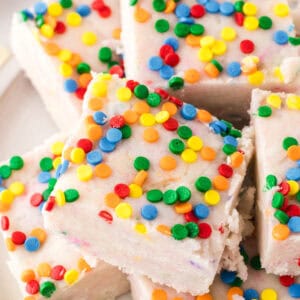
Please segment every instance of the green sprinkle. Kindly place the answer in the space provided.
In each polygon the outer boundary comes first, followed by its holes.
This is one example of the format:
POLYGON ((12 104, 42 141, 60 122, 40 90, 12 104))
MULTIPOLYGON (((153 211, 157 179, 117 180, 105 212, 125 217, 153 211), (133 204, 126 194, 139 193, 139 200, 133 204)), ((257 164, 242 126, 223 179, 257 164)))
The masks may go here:
POLYGON ((43 26, 45 22, 44 21, 44 17, 40 15, 38 15, 35 19, 36 26, 39 28, 41 28, 42 24, 43 26))
POLYGON ((276 210, 274 214, 274 217, 282 224, 287 224, 289 220, 289 216, 284 212, 280 210, 276 210))
POLYGON ((107 66, 109 70, 114 66, 116 65, 120 65, 119 64, 117 61, 111 61, 107 63, 107 66))
POLYGON ((148 105, 152 107, 156 107, 160 105, 161 101, 161 96, 159 94, 155 93, 149 93, 148 98, 147 96, 147 101, 148 105))
POLYGON ((25 11, 22 11, 19 13, 24 23, 25 22, 28 20, 28 17, 25 11))
POLYGON ((138 0, 130 0, 130 3, 129 1, 130 6, 135 6, 138 2, 138 0))
POLYGON ((185 224, 185 226, 188 232, 188 236, 192 238, 194 238, 198 236, 199 232, 199 228, 197 223, 191 222, 189 222, 185 224))
POLYGON ((70 202, 68 203, 76 201, 79 197, 79 192, 75 189, 69 189, 64 192, 65 196, 66 202, 70 202))
POLYGON ((297 202, 299 202, 300 204, 300 191, 295 195, 297 202))
POLYGON ((243 7, 245 3, 244 1, 236 1, 234 4, 235 11, 238 12, 243 12, 243 7))
POLYGON ((213 59, 212 58, 211 63, 220 71, 218 72, 222 72, 223 71, 223 67, 222 66, 217 60, 213 59))
POLYGON ((146 171, 149 170, 150 166, 150 162, 147 158, 142 156, 139 156, 135 158, 134 163, 134 167, 137 171, 146 170, 146 171))
POLYGON ((55 187, 57 180, 56 178, 51 178, 48 183, 48 188, 53 189, 55 187))
POLYGON ((149 90, 148 90, 147 86, 140 84, 141 85, 137 85, 134 89, 134 94, 137 98, 141 99, 145 99, 147 98, 149 94, 149 90))
POLYGON ((267 106, 260 106, 258 109, 258 116, 263 117, 268 117, 272 115, 272 111, 271 107, 267 106))
POLYGON ((189 201, 191 197, 191 193, 190 189, 184 186, 181 186, 176 189, 176 191, 178 196, 178 200, 181 202, 185 202, 189 201))
POLYGON ((14 156, 10 158, 9 165, 12 170, 19 170, 23 168, 24 164, 24 159, 23 161, 22 157, 18 156, 14 156))
POLYGON ((178 23, 175 25, 174 32, 177 37, 186 37, 190 32, 190 25, 183 23, 178 23))
POLYGON ((41 283, 39 292, 42 293, 40 294, 46 298, 51 298, 52 294, 56 291, 56 288, 54 283, 49 281, 44 281, 46 282, 41 283))
POLYGON ((223 151, 226 155, 230 155, 237 151, 236 147, 232 145, 228 144, 225 144, 222 149, 223 151))
POLYGON ((230 284, 230 286, 235 287, 241 287, 243 283, 243 281, 240 277, 236 277, 234 281, 230 284))
POLYGON ((122 134, 122 139, 128 139, 132 134, 132 130, 130 126, 129 125, 125 125, 121 128, 120 129, 120 130, 122 134))
POLYGON ((163 198, 163 194, 160 190, 156 189, 154 189, 149 191, 148 191, 146 195, 146 199, 150 202, 155 203, 160 202, 163 198))
POLYGON ((298 145, 298 142, 296 138, 292 137, 288 137, 284 138, 284 139, 282 143, 282 147, 286 150, 288 150, 288 148, 294 145, 298 145))
POLYGON ((52 170, 53 168, 53 160, 49 157, 44 157, 44 158, 40 160, 40 166, 41 170, 47 172, 52 170))
POLYGON ((166 191, 165 191, 163 195, 163 202, 168 205, 172 205, 175 204, 178 199, 178 195, 176 191, 171 189, 166 191))
POLYGON ((230 128, 229 135, 230 135, 236 138, 238 138, 242 137, 242 135, 241 131, 233 128, 231 130, 230 128))
POLYGON ((168 31, 170 27, 169 22, 165 19, 160 19, 155 22, 155 28, 157 32, 162 33, 163 33, 168 31))
POLYGON ((59 2, 63 8, 71 8, 73 4, 72 0, 60 0, 59 2))
POLYGON ((194 35, 198 36, 203 34, 205 30, 204 26, 200 24, 193 24, 192 26, 191 24, 190 31, 193 35, 194 35))
POLYGON ((101 62, 106 63, 110 62, 112 58, 112 50, 108 47, 104 47, 100 48, 100 49, 98 53, 98 57, 101 62))
POLYGON ((91 69, 91 68, 87 63, 81 62, 83 63, 79 63, 77 67, 77 73, 80 74, 86 73, 90 73, 91 69))
POLYGON ((43 199, 45 201, 47 201, 51 194, 53 190, 53 188, 49 188, 45 189, 42 193, 43 199))
POLYGON ((185 148, 185 144, 179 139, 172 139, 170 143, 169 144, 169 150, 174 154, 181 154, 184 150, 185 148))
POLYGON ((289 37, 288 40, 291 45, 295 46, 299 46, 300 44, 300 37, 289 37))
POLYGON ((260 257, 261 256, 257 255, 253 257, 252 257, 250 261, 250 264, 253 269, 258 270, 262 270, 261 261, 260 262, 260 257))
POLYGON ((267 175, 266 180, 266 187, 268 190, 274 188, 272 187, 277 186, 277 180, 276 176, 275 176, 271 174, 269 175, 267 175))
POLYGON ((1 167, 0 165, 0 178, 4 179, 8 179, 11 175, 12 172, 10 167, 6 165, 2 165, 1 167))
POLYGON ((165 10, 166 6, 166 4, 164 0, 154 0, 152 3, 153 9, 158 12, 161 12, 165 10))
POLYGON ((175 76, 171 78, 168 82, 169 87, 173 89, 173 90, 177 90, 181 89, 184 85, 184 81, 183 78, 176 76, 175 76))
POLYGON ((275 208, 281 208, 284 202, 284 197, 281 193, 277 192, 273 195, 272 202, 272 207, 275 208))
POLYGON ((184 225, 180 224, 178 224, 174 225, 171 229, 171 233, 174 239, 179 240, 185 239, 188 235, 188 230, 184 225))
POLYGON ((259 27, 262 29, 267 30, 271 28, 272 26, 272 19, 270 17, 266 16, 261 16, 259 19, 259 27))
POLYGON ((208 177, 202 176, 198 178, 195 183, 195 186, 197 190, 204 193, 205 192, 209 190, 212 186, 211 180, 208 177))
POLYGON ((241 246, 240 249, 240 253, 243 257, 245 265, 246 263, 247 265, 249 261, 249 257, 245 249, 243 249, 245 248, 241 246))
POLYGON ((189 139, 192 135, 192 130, 190 129, 191 128, 185 125, 180 126, 177 130, 177 134, 183 139, 189 139))

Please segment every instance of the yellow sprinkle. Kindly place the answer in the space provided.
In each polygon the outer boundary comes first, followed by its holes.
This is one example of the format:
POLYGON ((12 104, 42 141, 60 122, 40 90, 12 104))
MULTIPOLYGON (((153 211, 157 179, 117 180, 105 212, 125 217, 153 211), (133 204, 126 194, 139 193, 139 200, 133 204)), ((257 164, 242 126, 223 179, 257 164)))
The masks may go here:
POLYGON ((11 184, 10 183, 9 189, 13 194, 15 196, 19 196, 23 194, 25 189, 25 187, 23 183, 21 182, 15 182, 11 184))
POLYGON ((102 80, 102 81, 95 82, 92 87, 92 95, 95 97, 105 97, 107 94, 107 83, 102 80))
POLYGON ((220 195, 217 191, 213 190, 209 190, 205 193, 204 197, 204 201, 209 205, 217 205, 220 201, 220 195))
POLYGON ((79 272, 78 271, 74 269, 71 269, 67 271, 64 275, 64 280, 68 285, 72 285, 73 284, 77 281, 79 276, 79 272))
POLYGON ((289 8, 287 4, 285 3, 279 3, 274 6, 273 11, 275 15, 281 17, 285 17, 289 15, 289 8))
POLYGON ((132 93, 130 89, 126 87, 121 87, 117 90, 116 95, 118 99, 119 100, 123 102, 125 102, 129 101, 132 97, 132 93))
POLYGON ((211 50, 212 50, 212 53, 216 55, 222 55, 227 51, 227 47, 225 42, 220 40, 217 40, 211 50))
POLYGON ((261 298, 259 299, 264 300, 277 300, 277 294, 275 290, 273 289, 264 289, 261 294, 261 298))
POLYGON ((140 120, 141 125, 146 126, 152 126, 154 125, 156 121, 155 120, 155 116, 153 114, 149 113, 143 113, 140 117, 139 122, 140 120))
POLYGON ((199 49, 198 53, 198 57, 201 62, 210 62, 213 58, 213 53, 211 49, 207 47, 203 47, 199 49))
POLYGON ((200 151, 203 146, 203 142, 202 139, 196 136, 193 136, 188 139, 187 144, 192 150, 196 151, 200 151))
POLYGON ((275 67, 274 70, 274 76, 279 79, 279 80, 282 84, 284 81, 284 77, 281 71, 280 67, 275 67))
POLYGON ((61 63, 63 64, 60 64, 59 68, 59 72, 62 76, 66 78, 71 76, 73 72, 73 70, 72 66, 66 63, 61 63))
POLYGON ((51 153, 55 155, 61 155, 64 147, 64 143, 59 141, 56 142, 51 145, 51 153))
POLYGON ((48 38, 52 38, 54 36, 54 32, 53 28, 49 25, 47 24, 43 24, 40 29, 41 34, 45 37, 48 38))
POLYGON ((40 263, 37 267, 37 272, 40 277, 50 277, 51 271, 51 266, 47 263, 40 263))
POLYGON ((12 251, 11 252, 16 250, 16 246, 13 242, 11 238, 6 238, 5 240, 5 244, 8 251, 12 251))
POLYGON ((92 46, 96 44, 97 42, 97 36, 94 32, 88 31, 89 32, 84 32, 81 37, 82 43, 88 46, 92 46))
POLYGON ((166 5, 166 9, 165 7, 164 13, 170 13, 174 11, 176 7, 176 2, 173 0, 167 0, 166 5))
POLYGON ((243 11, 246 16, 252 16, 256 15, 257 11, 257 6, 254 4, 250 2, 243 4, 243 11))
POLYGON ((224 27, 221 32, 221 37, 226 41, 233 41, 236 37, 236 32, 234 28, 230 27, 224 27))
POLYGON ((61 49, 58 55, 59 60, 64 62, 68 62, 72 57, 72 53, 71 51, 66 49, 62 49, 62 51, 61 49))
POLYGON ((73 163, 78 163, 76 164, 82 163, 85 158, 85 153, 83 149, 81 148, 73 148, 70 155, 70 158, 73 163))
POLYGON ((103 73, 98 75, 98 79, 101 81, 102 80, 106 81, 110 81, 112 79, 112 75, 108 73, 103 73))
POLYGON ((215 38, 212 36, 204 36, 200 41, 200 46, 202 47, 206 47, 210 48, 214 45, 215 41, 215 38))
POLYGON ((145 234, 147 233, 147 229, 145 225, 141 223, 137 223, 136 225, 135 223, 134 229, 135 231, 141 234, 145 234))
POLYGON ((159 111, 155 116, 155 119, 157 123, 161 124, 167 121, 170 117, 170 115, 168 111, 161 110, 163 111, 159 111))
POLYGON ((92 270, 91 266, 88 264, 84 258, 80 258, 77 263, 78 268, 80 272, 88 272, 92 270))
POLYGON ((14 200, 14 194, 9 190, 2 190, 4 191, 0 192, 0 201, 2 204, 11 205, 14 200))
POLYGON ((264 73, 260 71, 257 71, 249 75, 248 76, 248 82, 253 85, 261 85, 264 81, 264 73))
POLYGON ((275 108, 278 108, 278 110, 281 106, 282 101, 279 95, 275 94, 270 94, 267 98, 266 100, 269 105, 275 108))
POLYGON ((197 155, 195 151, 191 149, 188 148, 186 149, 181 153, 181 157, 184 162, 188 163, 192 163, 196 161, 197 159, 197 155))
POLYGON ((138 185, 133 183, 129 185, 130 193, 130 197, 135 198, 140 198, 142 196, 143 192, 143 191, 140 185, 138 185))
POLYGON ((257 18, 252 16, 246 16, 244 20, 244 27, 248 30, 253 31, 251 30, 256 30, 258 28, 259 24, 259 22, 257 18))
POLYGON ((54 3, 56 2, 52 3, 48 5, 48 9, 47 11, 49 15, 53 17, 57 17, 61 15, 63 11, 63 10, 62 6, 58 3, 54 3))
POLYGON ((55 200, 57 205, 60 206, 64 206, 66 202, 65 195, 63 191, 61 190, 57 190, 55 196, 55 200))
POLYGON ((67 14, 67 16, 66 21, 69 26, 75 27, 80 25, 82 21, 82 19, 80 15, 76 12, 71 12, 67 14))
POLYGON ((289 109, 298 110, 300 109, 300 96, 292 94, 290 95, 288 95, 286 100, 286 104, 289 109))
POLYGON ((60 157, 56 157, 53 161, 53 166, 55 170, 56 170, 61 163, 62 162, 62 158, 60 157))
POLYGON ((77 168, 77 178, 81 181, 89 181, 93 176, 93 168, 89 165, 82 165, 77 168))
POLYGON ((123 203, 118 204, 116 208, 115 207, 115 212, 117 216, 118 217, 123 219, 127 219, 131 217, 133 212, 132 206, 129 204, 125 202, 121 202, 123 203))
POLYGON ((288 195, 293 195, 297 194, 299 190, 299 186, 298 182, 297 182, 293 180, 288 180, 287 183, 288 183, 290 187, 290 191, 289 191, 288 195))

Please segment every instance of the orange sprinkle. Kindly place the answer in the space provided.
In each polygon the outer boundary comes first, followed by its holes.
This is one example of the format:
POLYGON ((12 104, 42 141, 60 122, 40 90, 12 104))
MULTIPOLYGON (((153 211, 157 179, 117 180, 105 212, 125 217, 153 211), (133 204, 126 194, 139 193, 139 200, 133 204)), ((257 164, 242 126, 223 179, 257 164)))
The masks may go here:
POLYGON ((177 165, 176 159, 173 157, 169 155, 166 155, 161 158, 159 162, 160 168, 166 171, 169 171, 175 169, 177 165))
POLYGON ((228 179, 221 175, 218 175, 214 177, 212 181, 215 188, 216 189, 220 191, 224 191, 229 189, 230 183, 228 179))
POLYGON ((68 64, 72 66, 72 67, 76 67, 78 64, 82 62, 82 59, 80 55, 76 53, 73 53, 70 60, 69 59, 68 64))
POLYGON ((22 299, 24 300, 36 300, 36 297, 34 296, 26 296, 26 297, 22 299))
POLYGON ((121 28, 115 28, 112 33, 112 37, 117 40, 120 40, 121 34, 121 28))
POLYGON ((206 146, 205 146, 201 149, 200 153, 200 157, 201 155, 202 159, 209 161, 213 161, 215 159, 216 155, 216 153, 214 149, 210 147, 206 146))
POLYGON ((184 79, 187 83, 191 83, 192 84, 198 82, 200 79, 200 72, 199 72, 195 69, 189 69, 185 71, 184 75, 184 79))
POLYGON ((290 146, 287 151, 287 155, 291 160, 295 161, 300 160, 300 146, 298 145, 292 145, 294 146, 290 146))
POLYGON ((43 45, 45 50, 48 55, 53 56, 57 56, 60 51, 60 47, 55 43, 49 43, 51 42, 47 43, 46 43, 43 45))
POLYGON ((47 237, 47 233, 44 229, 40 228, 35 228, 31 231, 30 236, 35 237, 39 240, 41 244, 44 243, 47 237))
POLYGON ((171 300, 185 300, 181 297, 176 297, 171 300))
POLYGON ((7 204, 7 203, 0 202, 0 212, 6 212, 10 210, 11 206, 11 204, 7 204))
POLYGON ((196 35, 189 34, 186 38, 185 40, 188 45, 192 47, 199 47, 201 38, 200 36, 194 36, 196 35))
POLYGON ((24 270, 21 274, 21 279, 22 281, 27 283, 28 282, 35 279, 35 274, 33 270, 31 269, 26 269, 28 270, 24 270))
POLYGON ((208 111, 201 109, 199 111, 198 109, 197 116, 198 120, 202 122, 208 123, 212 121, 212 116, 208 111))
POLYGON ((106 178, 110 177, 111 173, 112 175, 112 170, 109 165, 108 165, 104 163, 101 163, 97 165, 94 169, 94 175, 98 177, 103 179, 106 178))
POLYGON ((203 295, 197 296, 196 295, 195 300, 213 300, 213 298, 210 293, 208 293, 203 295))
MULTIPOLYGON (((89 98, 88 106, 91 110, 96 111, 100 110, 101 108, 102 110, 103 105, 103 101, 101 99, 97 98, 91 98, 90 100, 89 98)), ((94 120, 93 121, 94 123, 94 120)))
POLYGON ((77 263, 78 268, 80 271, 81 272, 87 272, 91 271, 92 268, 90 266, 86 261, 84 258, 80 258, 77 263))
POLYGON ((166 102, 162 105, 162 109, 160 110, 167 111, 168 111, 170 116, 172 116, 176 114, 177 112, 177 107, 174 103, 170 102, 166 102))
POLYGON ((204 70, 208 76, 214 78, 218 77, 220 73, 219 71, 214 64, 210 63, 209 63, 205 66, 204 70))
POLYGON ((88 138, 92 140, 92 141, 96 141, 96 140, 100 139, 100 138, 102 135, 102 130, 101 126, 100 126, 96 124, 91 124, 87 126, 87 134, 88 138))
POLYGON ((5 242, 7 250, 13 252, 11 251, 15 251, 16 250, 16 246, 13 242, 11 238, 6 238, 5 242))
POLYGON ((86 88, 87 88, 88 85, 92 79, 92 75, 89 73, 84 73, 80 75, 78 79, 78 82, 81 87, 86 88))
POLYGON ((138 113, 136 111, 132 110, 128 110, 124 112, 123 116, 127 124, 133 124, 137 122, 138 118, 138 113))
POLYGON ((237 152, 233 153, 230 157, 231 161, 231 165, 233 168, 237 168, 243 163, 244 159, 244 158, 243 154, 239 152, 237 152))
POLYGON ((85 125, 94 124, 96 124, 92 115, 88 115, 85 119, 85 125))
POLYGON ((173 12, 176 7, 176 4, 174 0, 167 0, 166 5, 166 9, 165 7, 164 13, 169 13, 173 12))
POLYGON ((50 277, 51 270, 51 266, 47 263, 40 263, 37 267, 37 272, 40 277, 50 277))
POLYGON ((170 227, 169 227, 165 225, 161 224, 157 226, 156 229, 156 230, 165 235, 171 236, 171 232, 170 227))
POLYGON ((117 206, 121 201, 121 200, 117 194, 113 193, 108 193, 107 195, 106 193, 105 200, 104 198, 105 202, 105 203, 108 207, 113 208, 117 207, 117 206))
POLYGON ((284 240, 288 238, 290 234, 290 230, 288 226, 284 224, 278 224, 273 227, 272 235, 275 240, 284 240))
POLYGON ((44 18, 44 22, 49 25, 54 29, 56 26, 57 22, 55 18, 49 15, 45 15, 44 18))
POLYGON ((152 295, 151 300, 167 300, 167 294, 164 290, 160 289, 156 289, 152 291, 152 295))
POLYGON ((63 153, 63 158, 67 160, 71 160, 71 153, 73 149, 73 147, 69 147, 65 149, 63 153))
POLYGON ((142 170, 138 172, 133 181, 133 183, 139 185, 139 186, 143 186, 144 183, 148 177, 148 172, 144 170, 142 170))
POLYGON ((146 22, 150 19, 151 15, 148 11, 138 5, 137 4, 134 12, 134 17, 136 21, 142 23, 146 22))
POLYGON ((143 139, 148 142, 151 143, 152 143, 156 142, 159 138, 159 133, 155 128, 151 127, 147 128, 146 128, 143 133, 143 139))
POLYGON ((227 299, 229 300, 233 300, 233 296, 237 295, 242 296, 243 296, 244 293, 242 289, 238 287, 233 287, 229 289, 227 293, 227 299))
POLYGON ((176 213, 181 214, 187 213, 191 211, 192 209, 192 207, 191 203, 187 202, 185 203, 177 203, 174 207, 174 208, 176 212, 176 213))
POLYGON ((144 101, 139 100, 139 101, 136 102, 133 106, 133 110, 139 114, 141 115, 141 114, 150 112, 150 106, 144 101))

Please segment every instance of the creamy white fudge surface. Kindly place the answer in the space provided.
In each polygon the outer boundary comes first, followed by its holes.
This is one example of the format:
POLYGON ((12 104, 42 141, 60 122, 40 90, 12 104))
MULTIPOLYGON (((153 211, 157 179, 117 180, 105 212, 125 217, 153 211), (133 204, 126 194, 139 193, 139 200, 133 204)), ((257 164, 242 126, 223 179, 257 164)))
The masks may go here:
POLYGON ((282 93, 274 94, 270 92, 256 89, 252 95, 251 113, 255 129, 256 151, 257 179, 257 190, 258 194, 257 205, 257 217, 258 227, 259 249, 263 266, 268 273, 272 273, 280 275, 300 275, 300 254, 299 250, 300 244, 299 226, 300 212, 300 208, 299 204, 300 198, 299 188, 300 172, 299 164, 300 156, 300 132, 298 129, 300 122, 300 97, 294 94, 286 94, 282 93))
POLYGON ((73 135, 68 141, 64 151, 66 168, 59 179, 54 192, 52 204, 44 209, 45 223, 50 230, 64 232, 68 238, 78 237, 87 251, 131 273, 147 275, 156 282, 168 285, 180 291, 196 294, 206 293, 216 274, 230 229, 231 223, 235 221, 237 200, 236 198, 245 174, 247 163, 252 155, 252 129, 248 128, 241 132, 233 128, 229 123, 217 119, 205 110, 198 110, 193 105, 184 103, 162 91, 153 92, 143 85, 131 80, 123 80, 107 74, 98 74, 90 85, 84 101, 83 115, 73 135), (77 189, 79 197, 72 203, 66 203, 61 195, 66 190, 72 188, 77 189), (115 255, 119 250, 122 255, 115 255))
POLYGON ((130 1, 122 1, 122 39, 124 47, 124 58, 127 77, 136 79, 151 86, 167 88, 174 93, 183 97, 194 104, 206 107, 218 116, 232 116, 247 118, 247 111, 249 106, 252 89, 257 86, 273 90, 291 91, 296 89, 299 84, 298 73, 300 62, 298 47, 292 44, 298 44, 299 40, 294 38, 295 34, 293 22, 287 2, 283 0, 251 1, 197 1, 193 0, 158 2, 140 0, 134 5, 130 5, 130 1))
POLYGON ((53 234, 44 228, 41 210, 49 195, 50 191, 55 183, 55 177, 56 169, 60 163, 62 150, 66 136, 61 134, 52 137, 43 144, 32 151, 21 156, 13 156, 9 161, 0 163, 0 209, 2 233, 9 253, 9 266, 19 285, 25 300, 50 299, 113 299, 129 290, 128 282, 125 275, 115 267, 109 265, 81 251, 75 241, 67 241, 62 233, 53 234))
POLYGON ((288 1, 291 11, 296 32, 298 35, 300 32, 300 1, 298 0, 288 0, 288 1))
POLYGON ((81 111, 82 99, 88 84, 91 79, 90 70, 101 72, 110 71, 123 73, 122 67, 118 66, 111 68, 115 63, 120 63, 120 59, 116 52, 119 47, 120 23, 119 0, 105 1, 89 1, 83 0, 65 1, 63 6, 57 1, 37 1, 33 8, 14 14, 11 31, 11 41, 13 51, 20 64, 42 97, 49 112, 61 130, 71 129, 80 117, 81 111), (98 54, 102 49, 101 55, 98 54))

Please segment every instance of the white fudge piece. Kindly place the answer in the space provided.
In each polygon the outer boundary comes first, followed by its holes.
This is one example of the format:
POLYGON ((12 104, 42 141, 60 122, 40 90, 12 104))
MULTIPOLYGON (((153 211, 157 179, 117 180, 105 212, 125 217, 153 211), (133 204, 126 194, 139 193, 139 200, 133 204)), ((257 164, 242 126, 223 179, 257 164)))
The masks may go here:
MULTIPOLYGON (((43 11, 43 2, 47 12, 43 16, 45 24, 39 28, 36 22, 31 17, 37 18, 36 8, 23 11, 14 15, 11 32, 12 48, 20 64, 42 97, 49 112, 61 130, 71 129, 80 116, 81 112, 82 97, 89 81, 88 74, 82 75, 84 68, 78 74, 77 67, 81 61, 88 64, 92 70, 103 72, 109 70, 108 63, 99 60, 98 55, 100 48, 107 47, 115 51, 111 60, 120 60, 115 52, 119 46, 118 36, 120 29, 119 0, 102 1, 106 8, 111 10, 111 16, 104 17, 95 9, 96 1, 74 0, 71 8, 61 10, 60 1, 37 2, 39 11, 43 11), (91 11, 89 15, 82 17, 76 11, 83 12, 83 4, 91 11), (66 28, 64 33, 57 33, 60 29, 53 30, 54 25, 61 29, 63 23, 66 28), (64 86, 68 82, 69 87, 66 91, 64 86), (73 87, 74 81, 69 80, 76 80, 75 88, 73 87)), ((99 9, 103 9, 100 4, 99 9)))
POLYGON ((299 0, 288 0, 288 1, 291 11, 293 17, 293 21, 295 26, 296 33, 299 34, 300 32, 300 4, 299 0))
POLYGON ((49 189, 48 185, 54 180, 55 170, 51 170, 42 172, 40 168, 40 161, 44 158, 43 168, 50 169, 54 155, 53 165, 58 166, 65 135, 55 135, 41 146, 22 156, 23 167, 21 168, 22 163, 18 163, 18 158, 14 157, 10 161, 1 163, 0 168, 1 177, 9 177, 9 166, 13 168, 11 176, 6 179, 1 179, 2 183, 0 187, 0 200, 2 232, 9 252, 9 266, 20 287, 22 293, 26 299, 112 299, 128 291, 128 282, 125 275, 115 267, 109 265, 84 253, 80 252, 76 242, 72 243, 64 238, 62 233, 52 234, 44 228, 41 210, 46 194, 45 190, 49 189), (50 182, 45 182, 51 177, 50 182))
POLYGON ((45 224, 51 231, 64 231, 67 237, 78 237, 90 253, 124 269, 129 273, 148 275, 153 281, 171 286, 178 290, 195 294, 206 292, 215 277, 225 245, 237 201, 236 197, 245 174, 247 164, 252 152, 251 129, 246 129, 240 138, 228 137, 240 135, 238 131, 230 129, 230 125, 213 117, 207 111, 197 110, 192 104, 185 104, 176 99, 178 107, 173 103, 174 99, 165 95, 163 100, 159 94, 149 91, 146 86, 103 74, 98 74, 90 85, 84 101, 84 111, 76 131, 68 141, 65 151, 66 158, 71 160, 68 168, 60 177, 53 195, 55 199, 45 210, 45 224), (80 196, 77 201, 63 205, 57 199, 58 194, 70 188, 76 188, 80 196), (78 148, 78 141, 86 138, 85 143, 94 147, 84 147, 88 153, 85 158, 84 151, 78 148), (99 102, 104 107, 98 112, 99 102), (122 256, 114 255, 121 250, 122 256), (51 204, 60 203, 52 208, 51 204), (195 221, 186 225, 186 221, 195 221), (192 210, 196 210, 196 218, 192 210))
POLYGON ((163 3, 143 0, 139 0, 136 5, 130 6, 129 1, 122 1, 122 39, 124 46, 124 54, 126 74, 128 78, 134 78, 153 87, 161 87, 166 88, 173 85, 175 95, 180 95, 187 101, 207 108, 218 116, 247 117, 252 87, 257 86, 273 90, 292 91, 296 89, 299 84, 297 73, 300 66, 299 49, 288 42, 288 36, 295 37, 294 28, 286 1, 278 0, 258 1, 260 0, 246 1, 242 11, 236 18, 232 8, 236 1, 200 1, 188 0, 175 3, 171 1, 166 2, 166 11, 163 3), (184 86, 178 93, 179 84, 174 82, 174 77, 184 78, 184 86), (213 58, 223 67, 223 71, 219 72, 212 62, 213 58), (285 36, 284 40, 278 41, 285 44, 280 46, 275 40, 276 35, 285 36), (241 42, 255 46, 246 46, 242 52, 241 42), (259 28, 269 26, 271 18, 273 26, 269 29, 259 28), (170 49, 162 48, 166 44, 173 45, 170 49), (160 7, 162 12, 154 11, 156 6, 160 7), (156 27, 166 31, 162 33, 157 31, 156 27), (236 20, 240 20, 242 26, 237 25, 236 20), (175 42, 168 40, 175 37, 175 42), (180 61, 175 66, 178 56, 180 61))
POLYGON ((300 236, 298 232, 297 222, 300 215, 299 196, 299 165, 300 155, 299 146, 293 145, 300 141, 300 132, 297 127, 300 123, 300 97, 293 94, 283 94, 285 93, 274 94, 270 92, 257 89, 253 91, 251 109, 256 138, 257 192, 258 190, 257 213, 259 248, 263 266, 268 273, 272 273, 280 275, 299 275, 300 271, 299 258, 300 236))

